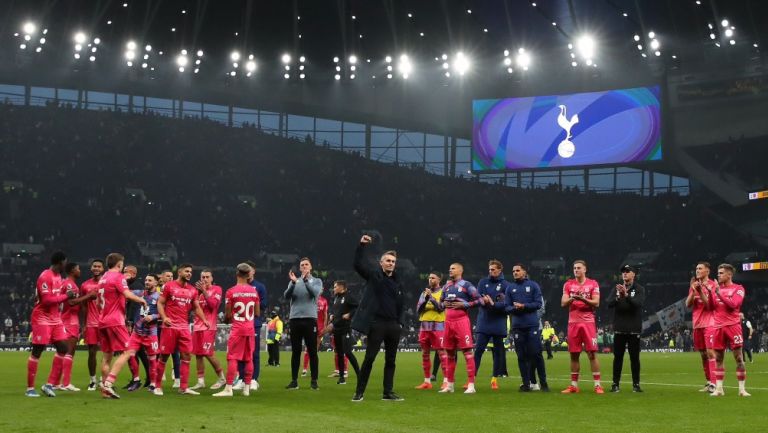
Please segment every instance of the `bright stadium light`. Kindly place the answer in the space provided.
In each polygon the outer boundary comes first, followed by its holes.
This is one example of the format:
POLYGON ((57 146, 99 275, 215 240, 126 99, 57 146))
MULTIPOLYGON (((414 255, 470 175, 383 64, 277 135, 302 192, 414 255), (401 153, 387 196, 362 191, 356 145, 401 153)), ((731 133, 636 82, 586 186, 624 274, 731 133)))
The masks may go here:
POLYGON ((234 62, 238 62, 240 59, 240 53, 236 51, 233 51, 230 55, 230 59, 234 62))
POLYGON ((25 34, 30 35, 36 33, 37 29, 37 28, 36 24, 30 21, 25 23, 24 22, 22 29, 25 34))
POLYGON ((520 48, 517 55, 516 60, 517 65, 527 71, 531 63, 531 57, 524 48, 520 48))
POLYGON ((133 51, 126 51, 125 56, 127 60, 134 60, 136 56, 136 53, 133 51))
POLYGON ((454 71, 460 75, 464 75, 470 68, 471 64, 468 58, 464 54, 463 52, 458 52, 454 57, 453 67, 454 71))
POLYGON ((398 70, 404 79, 408 79, 413 69, 413 67, 409 57, 405 54, 402 54, 399 59, 398 70))
POLYGON ((136 42, 132 41, 130 41, 126 44, 126 48, 129 50, 133 51, 135 50, 137 46, 136 42))
POLYGON ((186 55, 180 54, 182 55, 177 56, 176 61, 176 62, 179 67, 183 67, 187 66, 188 62, 188 59, 186 55))
POLYGON ((253 72, 256 70, 257 66, 256 62, 253 60, 248 60, 245 65, 246 69, 249 73, 253 72))
POLYGON ((291 58, 290 54, 286 53, 284 53, 281 58, 282 63, 287 64, 288 64, 291 62, 291 58))
POLYGON ((86 42, 87 38, 86 34, 83 32, 77 32, 74 36, 74 41, 78 44, 83 44, 86 42))
POLYGON ((353 54, 354 55, 350 55, 348 61, 349 59, 349 63, 353 65, 357 63, 357 56, 353 54))
POLYGON ((587 59, 592 59, 595 57, 596 45, 595 40, 589 35, 583 35, 577 39, 576 43, 576 47, 579 54, 582 58, 587 59))

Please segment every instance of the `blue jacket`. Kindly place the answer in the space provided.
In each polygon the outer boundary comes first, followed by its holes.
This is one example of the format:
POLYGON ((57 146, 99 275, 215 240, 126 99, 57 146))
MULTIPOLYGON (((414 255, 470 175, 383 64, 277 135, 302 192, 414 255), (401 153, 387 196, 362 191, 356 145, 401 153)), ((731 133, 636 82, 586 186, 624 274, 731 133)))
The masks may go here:
POLYGON ((261 327, 265 320, 264 319, 268 313, 268 305, 267 290, 264 284, 258 281, 254 280, 250 283, 256 290, 259 296, 259 306, 261 314, 254 319, 254 327, 257 338, 259 335, 259 331, 261 327))
POLYGON ((512 284, 506 280, 502 274, 497 278, 487 277, 482 279, 478 282, 477 287, 480 296, 488 295, 494 300, 494 304, 490 305, 482 305, 479 309, 476 326, 476 332, 488 335, 499 335, 503 336, 507 335, 507 314, 505 301, 507 288, 512 284))
POLYGON ((528 328, 533 327, 538 329, 539 325, 539 318, 537 312, 542 306, 542 295, 540 287, 537 283, 526 278, 526 279, 512 281, 507 289, 505 298, 506 310, 512 315, 512 328, 528 328), (519 310, 514 308, 513 302, 524 304, 524 308, 519 310))

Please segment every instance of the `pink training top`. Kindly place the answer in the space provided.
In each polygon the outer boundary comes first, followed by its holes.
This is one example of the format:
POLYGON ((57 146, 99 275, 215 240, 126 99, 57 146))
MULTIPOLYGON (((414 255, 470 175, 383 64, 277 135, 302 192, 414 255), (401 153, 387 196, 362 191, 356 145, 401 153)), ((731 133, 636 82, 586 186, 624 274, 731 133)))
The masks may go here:
MULTIPOLYGON (((600 297, 600 292, 598 282, 592 279, 586 278, 584 283, 580 284, 577 279, 573 278, 566 281, 563 287, 563 294, 569 296, 580 295, 586 299, 596 299, 600 297)), ((569 307, 569 318, 568 323, 595 323, 595 319, 594 308, 588 304, 579 300, 574 300, 569 307)))
POLYGON ((745 291, 744 287, 738 284, 732 283, 728 285, 720 287, 720 295, 718 296, 713 289, 710 296, 710 304, 714 312, 714 327, 721 327, 740 324, 740 311, 745 295, 745 291))
MULTIPOLYGON (((80 304, 72 305, 65 301, 62 305, 63 309, 61 314, 62 322, 66 325, 75 325, 79 326, 79 313, 81 308, 80 304)), ((63 294, 73 290, 80 297, 80 290, 74 280, 68 278, 63 280, 62 287, 63 294)))
POLYGON ((81 286, 81 295, 86 295, 94 292, 98 295, 96 297, 87 301, 86 327, 98 327, 100 314, 101 314, 98 296, 99 287, 99 282, 92 279, 92 278, 83 282, 81 286))
MULTIPOLYGON (((699 328, 705 328, 713 326, 714 322, 713 312, 709 304, 704 302, 700 295, 695 291, 693 287, 689 287, 689 293, 693 292, 694 296, 692 308, 692 320, 694 329, 699 328)), ((707 279, 703 284, 703 290, 708 290, 713 294, 717 284, 713 280, 707 279)))
POLYGON ((31 325, 57 325, 62 324, 60 309, 59 305, 67 299, 66 293, 62 288, 62 281, 61 276, 53 272, 49 269, 45 269, 40 275, 37 281, 36 288, 36 299, 31 316, 31 325))
POLYGON ((193 302, 196 298, 198 293, 196 289, 193 285, 186 283, 182 286, 175 280, 165 284, 161 298, 165 300, 165 316, 170 319, 172 323, 170 326, 162 325, 167 328, 180 329, 189 329, 189 313, 193 307, 193 302))
POLYGON ((233 319, 231 325, 230 336, 250 336, 254 335, 254 329, 255 309, 260 303, 260 299, 258 293, 254 287, 249 284, 238 284, 226 290, 225 301, 226 305, 231 305, 233 315, 233 319))
POLYGON ((222 297, 222 288, 216 285, 212 285, 206 290, 208 298, 198 292, 198 301, 210 325, 210 328, 206 327, 202 320, 196 316, 194 317, 193 331, 216 330, 217 316, 222 297))
POLYGON ((122 273, 115 271, 108 271, 103 275, 99 281, 99 288, 98 301, 101 308, 101 312, 98 325, 101 328, 117 326, 125 326, 126 302, 123 292, 130 290, 127 282, 122 273))

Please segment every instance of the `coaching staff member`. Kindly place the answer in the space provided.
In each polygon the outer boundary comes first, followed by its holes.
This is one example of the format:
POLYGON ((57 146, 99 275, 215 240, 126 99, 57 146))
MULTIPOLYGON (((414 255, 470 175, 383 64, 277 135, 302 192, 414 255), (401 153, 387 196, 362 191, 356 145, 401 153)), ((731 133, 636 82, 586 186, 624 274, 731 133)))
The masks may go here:
POLYGON ((383 385, 383 400, 392 401, 402 401, 403 399, 393 392, 396 355, 402 328, 404 324, 404 314, 403 285, 395 272, 396 254, 393 250, 382 254, 377 267, 370 259, 369 247, 373 240, 369 235, 363 235, 355 252, 354 267, 357 272, 366 282, 358 309, 352 320, 351 328, 367 336, 367 346, 365 356, 358 379, 356 391, 352 399, 353 403, 362 401, 373 364, 383 341, 385 350, 385 359, 383 385))
POLYGON ((619 387, 625 350, 628 349, 630 359, 633 387, 633 392, 642 392, 640 385, 640 362, 639 358, 640 346, 640 335, 642 328, 642 309, 645 297, 645 289, 635 281, 637 269, 630 265, 624 265, 621 269, 623 283, 616 285, 615 292, 610 293, 608 301, 608 307, 614 309, 614 340, 613 383, 610 392, 619 392, 619 387))

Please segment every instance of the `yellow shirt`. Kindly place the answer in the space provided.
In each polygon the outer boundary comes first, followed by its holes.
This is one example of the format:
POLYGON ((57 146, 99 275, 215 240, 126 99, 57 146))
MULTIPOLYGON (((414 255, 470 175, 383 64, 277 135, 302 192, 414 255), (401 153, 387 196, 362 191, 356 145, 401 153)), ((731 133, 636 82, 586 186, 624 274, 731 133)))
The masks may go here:
MULTIPOLYGON (((419 320, 423 322, 425 321, 436 322, 445 322, 445 311, 438 311, 434 305, 430 302, 426 302, 424 309, 419 315, 419 320)), ((436 291, 431 294, 432 297, 436 302, 440 302, 442 295, 442 289, 436 291)))
POLYGON ((547 341, 549 340, 551 336, 555 334, 555 330, 552 326, 548 328, 543 328, 542 331, 542 337, 543 341, 547 341))

